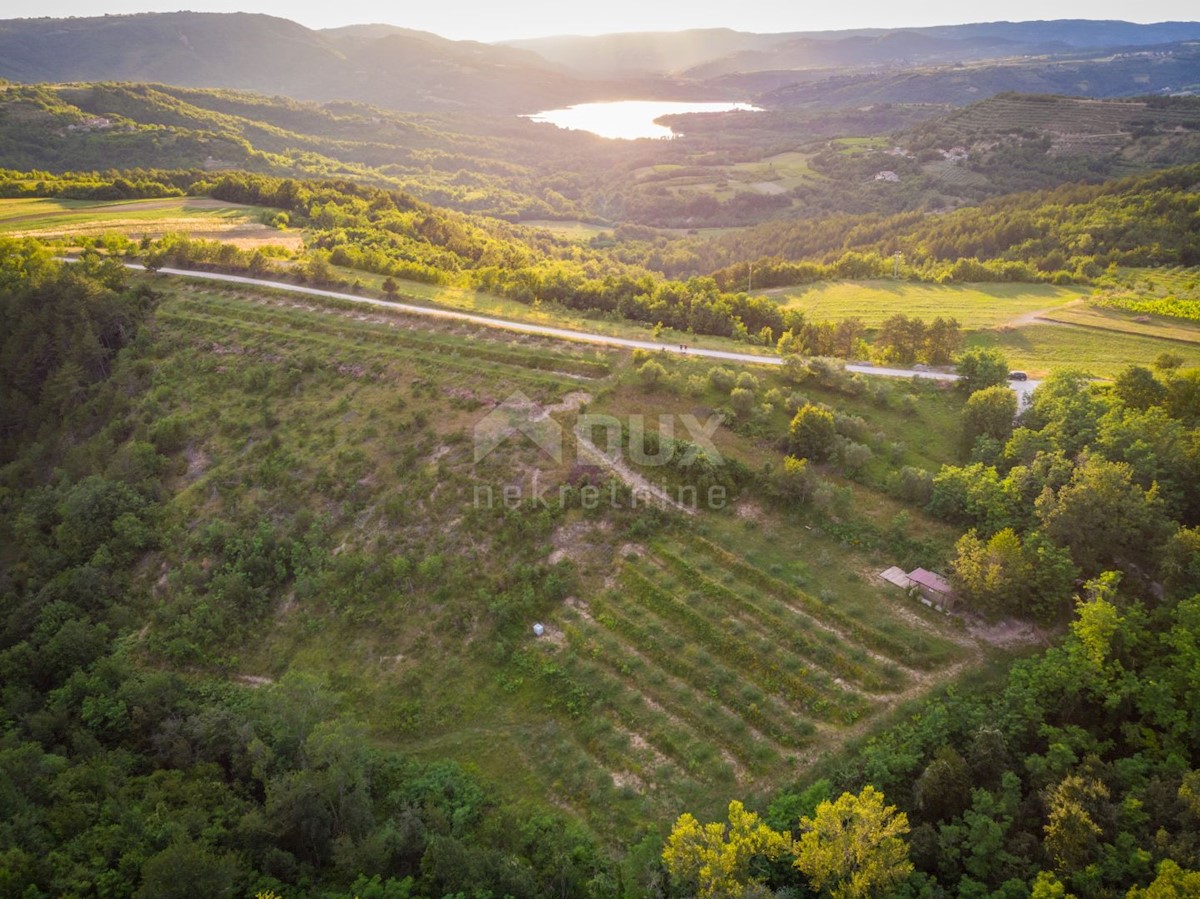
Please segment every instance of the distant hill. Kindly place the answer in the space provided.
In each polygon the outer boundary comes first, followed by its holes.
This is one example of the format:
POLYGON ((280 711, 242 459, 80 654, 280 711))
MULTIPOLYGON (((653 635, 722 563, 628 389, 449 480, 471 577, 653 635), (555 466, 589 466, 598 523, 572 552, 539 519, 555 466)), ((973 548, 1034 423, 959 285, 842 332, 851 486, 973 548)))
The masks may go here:
POLYGON ((565 36, 507 41, 505 45, 531 51, 581 77, 604 78, 665 74, 690 68, 731 54, 766 49, 793 36, 786 34, 757 34, 725 29, 694 29, 676 32, 623 33, 598 36, 565 36))
POLYGON ((766 71, 783 71, 841 67, 859 68, 886 65, 917 65, 1060 53, 1072 49, 1065 43, 1028 44, 996 36, 940 37, 914 31, 895 31, 879 35, 857 35, 836 39, 808 37, 787 40, 769 48, 744 51, 685 70, 682 74, 687 78, 704 79, 733 74, 766 71))
POLYGON ((264 15, 179 12, 70 19, 29 19, 0 21, 0 78, 21 82, 148 81, 184 86, 234 88, 315 100, 349 99, 412 111, 470 109, 493 112, 528 112, 620 90, 610 86, 581 83, 532 53, 513 48, 447 40, 428 33, 382 26, 356 26, 322 34, 287 20, 264 15))
MULTIPOLYGON (((1200 89, 1200 43, 1183 43, 1060 58, 1021 59, 998 62, 909 68, 892 67, 882 71, 854 73, 823 78, 810 77, 760 94, 758 102, 777 107, 854 107, 879 103, 944 103, 964 105, 1004 92, 1066 95, 1105 98, 1196 92, 1200 89)), ((738 83, 751 94, 759 76, 749 72, 724 79, 728 87, 738 83)), ((786 79, 776 72, 768 74, 776 84, 786 79)))
POLYGON ((507 45, 530 50, 582 77, 623 77, 633 74, 686 72, 689 77, 706 78, 737 72, 803 69, 826 66, 857 67, 886 63, 913 64, 951 58, 966 60, 1074 50, 1145 46, 1200 39, 1200 22, 1141 24, 1117 21, 1054 20, 1050 21, 985 23, 900 29, 860 29, 836 31, 759 34, 722 29, 711 29, 649 34, 613 34, 590 37, 567 36, 508 41, 507 45))

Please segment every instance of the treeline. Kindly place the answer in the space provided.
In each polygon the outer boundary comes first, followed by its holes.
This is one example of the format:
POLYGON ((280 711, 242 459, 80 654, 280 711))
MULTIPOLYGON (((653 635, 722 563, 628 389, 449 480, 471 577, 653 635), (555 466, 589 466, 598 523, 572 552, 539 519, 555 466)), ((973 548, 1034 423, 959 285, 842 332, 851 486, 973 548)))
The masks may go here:
POLYGON ((772 345, 788 330, 799 328, 804 318, 798 311, 782 309, 768 298, 722 291, 712 279, 666 280, 644 268, 628 265, 603 252, 553 237, 549 234, 432 206, 407 194, 346 180, 312 181, 239 172, 218 175, 148 170, 126 173, 53 175, 8 172, 7 189, 12 196, 57 196, 94 199, 115 198, 134 184, 141 195, 174 196, 184 193, 280 210, 268 217, 275 226, 305 228, 307 249, 292 266, 273 266, 264 250, 253 252, 173 234, 142 248, 149 266, 218 268, 260 275, 274 271, 318 284, 345 285, 354 283, 333 267, 344 267, 412 281, 462 286, 491 292, 524 303, 554 303, 592 315, 772 345))
POLYGON ((1013 195, 935 216, 917 213, 895 215, 835 216, 814 221, 772 223, 707 240, 691 240, 686 251, 674 249, 675 265, 693 265, 707 259, 709 270, 724 273, 721 277, 744 278, 746 262, 763 272, 762 286, 801 283, 815 274, 808 266, 789 267, 790 263, 809 262, 835 266, 848 253, 870 254, 867 268, 889 271, 893 255, 903 253, 905 274, 930 280, 1087 280, 1100 274, 1109 266, 1200 265, 1200 232, 1193 226, 1200 209, 1200 164, 1095 185, 1073 184, 1038 192, 1013 195))
POLYGON ((1142 592, 1165 588, 1181 596, 1200 590, 1199 567, 1193 558, 1200 515, 1200 370, 1175 371, 1169 358, 1161 375, 1138 365, 1124 370, 1110 391, 1095 387, 1081 374, 1063 370, 1050 375, 1033 394, 1031 404, 1013 422, 1017 408, 1011 391, 1003 385, 978 390, 964 409, 964 446, 971 460, 963 466, 947 466, 933 476, 906 471, 897 486, 904 498, 924 504, 938 518, 970 529, 959 543, 951 566, 956 584, 969 606, 989 616, 1015 615, 1053 621, 1066 613, 1065 599, 1075 578, 1120 569, 1142 592))
POLYGON ((188 597, 177 592, 169 604, 148 595, 144 560, 163 548, 172 435, 168 419, 148 421, 143 401, 155 380, 154 297, 125 289, 102 260, 62 266, 28 243, 0 242, 0 303, 6 325, 0 371, 4 391, 4 457, 0 461, 0 698, 0 892, 27 897, 106 894, 161 899, 196 896, 436 897, 477 894, 481 883, 515 899, 614 895, 621 874, 590 836, 564 816, 501 803, 478 778, 449 762, 419 762, 372 745, 348 698, 314 677, 293 676, 257 688, 164 668, 160 660, 223 614, 260 622, 262 590, 288 584, 324 550, 320 540, 271 528, 237 529, 214 522, 201 530, 209 589, 189 607, 191 630, 172 632, 160 655, 139 635, 153 610, 178 617, 188 597))

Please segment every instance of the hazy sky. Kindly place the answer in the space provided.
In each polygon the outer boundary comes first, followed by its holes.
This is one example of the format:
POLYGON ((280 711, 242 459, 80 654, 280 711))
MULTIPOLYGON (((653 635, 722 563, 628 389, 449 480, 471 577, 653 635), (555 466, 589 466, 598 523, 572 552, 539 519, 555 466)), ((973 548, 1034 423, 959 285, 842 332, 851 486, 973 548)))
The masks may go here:
MULTIPOLYGON (((496 40, 557 34, 595 34, 618 31, 663 30, 723 26, 761 32, 869 27, 891 27, 989 21, 1064 18, 1115 19, 1142 22, 1196 19, 1197 9, 1194 0, 1020 0, 971 2, 932 0, 918 4, 864 0, 855 3, 799 2, 792 0, 690 0, 686 3, 645 0, 509 0, 431 0, 388 2, 377 0, 351 0, 311 2, 280 0, 200 0, 185 7, 199 11, 239 11, 260 12, 289 18, 313 28, 357 23, 378 22, 431 31, 456 39, 496 40)), ((36 4, 0 3, 0 18, 35 15, 56 17, 173 10, 181 0, 44 0, 36 4)))

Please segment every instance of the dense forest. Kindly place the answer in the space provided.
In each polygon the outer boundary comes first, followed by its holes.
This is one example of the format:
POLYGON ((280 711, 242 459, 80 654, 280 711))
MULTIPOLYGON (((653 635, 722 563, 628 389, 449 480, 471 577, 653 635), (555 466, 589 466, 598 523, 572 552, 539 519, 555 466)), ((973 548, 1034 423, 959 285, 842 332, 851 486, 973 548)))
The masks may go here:
MULTIPOLYGON (((0 424, 0 541, 3 567, 0 633, 0 770, 0 892, 24 896, 135 896, 318 895, 334 897, 483 896, 619 895, 621 871, 587 834, 563 815, 499 803, 478 778, 451 763, 422 763, 371 745, 337 689, 315 678, 293 677, 261 690, 171 669, 135 639, 151 607, 139 562, 162 541, 169 427, 137 418, 135 401, 153 385, 155 294, 144 287, 127 287, 123 268, 96 258, 65 267, 31 243, 0 242, 0 309, 8 326, 0 350, 4 416, 0 424)), ((205 538, 219 561, 210 589, 247 615, 270 587, 297 575, 318 548, 310 540, 239 531, 205 538)))

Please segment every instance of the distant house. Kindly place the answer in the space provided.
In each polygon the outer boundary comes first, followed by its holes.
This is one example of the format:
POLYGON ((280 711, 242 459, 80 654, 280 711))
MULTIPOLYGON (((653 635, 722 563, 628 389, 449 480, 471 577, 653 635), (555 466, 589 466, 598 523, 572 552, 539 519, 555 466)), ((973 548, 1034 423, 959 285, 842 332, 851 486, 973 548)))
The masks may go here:
POLYGON ((879 181, 894 182, 898 182, 901 180, 899 175, 895 171, 886 170, 878 172, 873 179, 879 181))

